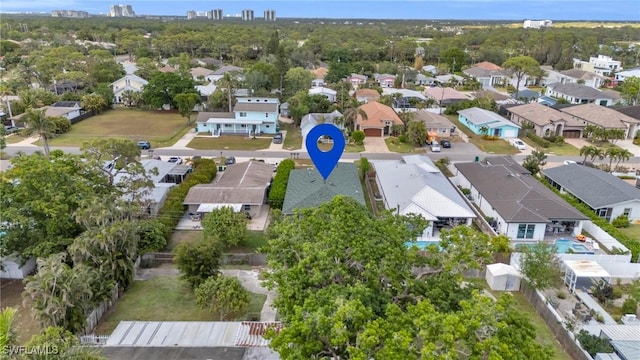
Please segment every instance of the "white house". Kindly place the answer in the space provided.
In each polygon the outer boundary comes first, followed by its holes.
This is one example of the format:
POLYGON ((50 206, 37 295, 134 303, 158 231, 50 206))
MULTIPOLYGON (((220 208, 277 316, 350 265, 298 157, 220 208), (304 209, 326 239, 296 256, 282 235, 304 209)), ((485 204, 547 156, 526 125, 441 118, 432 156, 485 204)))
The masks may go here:
POLYGON ((403 156, 402 160, 372 160, 376 171, 376 179, 378 187, 384 202, 385 208, 393 210, 402 215, 411 214, 421 215, 430 222, 428 227, 424 231, 422 237, 427 238, 438 237, 440 228, 448 228, 463 224, 469 225, 476 216, 471 208, 445 176, 435 165, 429 157, 421 155, 403 156))
POLYGON ((528 29, 526 28, 538 29, 546 27, 552 27, 552 20, 525 20, 523 23, 523 28, 528 29))
POLYGON ((455 184, 470 191, 469 196, 485 215, 493 219, 493 224, 496 231, 509 237, 512 241, 527 243, 542 241, 545 237, 574 236, 581 233, 583 222, 589 219, 534 178, 529 172, 510 157, 488 157, 485 162, 471 162, 454 164, 458 172, 452 180, 455 184))
POLYGON ((576 83, 570 83, 564 84, 557 83, 553 84, 549 84, 546 89, 546 95, 558 99, 562 98, 573 104, 581 104, 594 103, 603 106, 610 106, 614 104, 614 100, 612 96, 592 87, 576 83))
POLYGON ((215 71, 213 70, 202 67, 197 67, 189 69, 189 72, 191 75, 194 81, 205 81, 210 83, 214 81, 215 76, 214 75, 215 71))
POLYGON ((326 97, 330 102, 335 103, 336 101, 337 92, 334 90, 329 88, 323 87, 313 87, 308 90, 309 95, 321 95, 326 97))
POLYGON ((628 78, 632 77, 636 77, 640 78, 640 68, 632 68, 634 69, 630 69, 623 71, 621 71, 615 74, 615 80, 618 81, 623 82, 628 78))
POLYGON ((110 84, 114 94, 113 104, 123 104, 122 94, 128 90, 139 93, 143 91, 144 86, 148 85, 148 81, 136 75, 132 74, 128 74, 123 77, 117 80, 110 84))
POLYGON ((339 128, 342 132, 345 128, 344 126, 343 115, 337 110, 332 111, 334 112, 328 113, 311 113, 304 116, 301 120, 300 129, 303 137, 305 140, 307 135, 312 128, 319 124, 332 124, 339 128))
POLYGON ((277 98, 249 97, 238 97, 232 112, 199 112, 196 121, 197 132, 208 132, 215 136, 236 134, 250 136, 262 134, 274 134, 278 131, 279 101, 277 98))
POLYGON ((598 57, 590 57, 589 62, 574 58, 574 64, 573 65, 575 69, 580 69, 584 70, 603 76, 610 76, 612 72, 622 70, 621 61, 614 60, 609 56, 601 55, 596 56, 598 57))
POLYGON ((549 183, 563 193, 569 193, 587 205, 599 216, 610 222, 621 215, 625 215, 632 221, 640 220, 640 189, 607 172, 589 167, 576 164, 570 164, 543 170, 543 175, 549 183))

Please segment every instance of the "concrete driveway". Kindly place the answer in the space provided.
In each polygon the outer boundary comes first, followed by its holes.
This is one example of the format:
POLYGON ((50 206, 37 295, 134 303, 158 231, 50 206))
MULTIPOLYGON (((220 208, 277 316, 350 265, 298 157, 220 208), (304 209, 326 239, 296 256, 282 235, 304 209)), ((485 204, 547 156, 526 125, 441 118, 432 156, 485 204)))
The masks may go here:
POLYGON ((640 156, 640 146, 633 144, 633 140, 631 139, 626 139, 622 140, 618 140, 615 144, 621 148, 625 149, 631 152, 636 157, 640 156))
POLYGON ((390 152, 384 140, 384 138, 380 137, 365 137, 364 142, 365 152, 370 153, 388 153, 390 152))

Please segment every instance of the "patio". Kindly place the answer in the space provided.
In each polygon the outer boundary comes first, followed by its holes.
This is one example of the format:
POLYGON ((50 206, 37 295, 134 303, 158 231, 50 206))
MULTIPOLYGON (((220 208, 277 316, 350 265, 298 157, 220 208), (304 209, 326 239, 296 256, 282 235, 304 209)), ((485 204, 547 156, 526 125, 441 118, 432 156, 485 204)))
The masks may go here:
MULTIPOLYGON (((250 230, 264 231, 268 225, 269 215, 269 205, 263 205, 256 210, 250 212, 251 218, 247 223, 247 229, 250 230)), ((187 211, 180 220, 175 229, 178 230, 202 230, 202 226, 201 221, 206 213, 191 213, 187 211)))

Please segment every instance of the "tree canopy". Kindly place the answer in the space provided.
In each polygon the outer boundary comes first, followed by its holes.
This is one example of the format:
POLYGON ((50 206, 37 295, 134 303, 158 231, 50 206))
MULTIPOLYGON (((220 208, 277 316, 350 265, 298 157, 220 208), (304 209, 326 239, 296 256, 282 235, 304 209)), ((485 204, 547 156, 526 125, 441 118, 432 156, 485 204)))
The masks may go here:
POLYGON ((152 75, 142 93, 142 97, 145 103, 155 108, 160 108, 164 105, 167 104, 173 109, 177 108, 176 95, 180 94, 193 93, 197 94, 197 90, 195 88, 195 84, 192 78, 188 76, 182 76, 178 74, 169 72, 157 72, 152 75))

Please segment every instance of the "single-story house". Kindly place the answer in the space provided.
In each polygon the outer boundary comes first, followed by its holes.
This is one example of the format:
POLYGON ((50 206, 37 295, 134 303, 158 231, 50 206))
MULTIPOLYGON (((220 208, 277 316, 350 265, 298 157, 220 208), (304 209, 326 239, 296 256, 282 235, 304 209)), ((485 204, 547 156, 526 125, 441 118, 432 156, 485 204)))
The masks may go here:
POLYGON ((297 209, 314 208, 330 201, 338 195, 352 198, 363 206, 366 206, 357 168, 353 163, 344 163, 339 162, 325 182, 322 177, 316 169, 297 169, 291 170, 288 181, 287 188, 282 210, 283 214, 290 215, 297 209))
POLYGON ((334 90, 329 88, 323 87, 313 87, 308 90, 308 94, 311 95, 321 95, 326 97, 330 102, 335 103, 336 101, 337 92, 334 90))
POLYGON ((576 83, 569 83, 565 84, 557 83, 547 85, 546 91, 546 95, 559 99, 562 98, 566 100, 571 104, 578 104, 595 103, 604 106, 609 106, 613 105, 613 98, 609 95, 595 88, 576 83))
POLYGON ((183 204, 187 206, 190 213, 204 214, 220 207, 228 206, 237 211, 247 211, 252 215, 259 214, 267 198, 267 190, 272 180, 274 166, 269 164, 256 161, 249 161, 228 166, 217 181, 207 184, 199 184, 192 187, 185 198, 183 204))
POLYGON ((528 103, 530 104, 519 105, 507 108, 511 121, 522 126, 527 123, 532 124, 534 133, 538 136, 542 137, 551 135, 562 136, 566 138, 581 138, 583 130, 585 126, 583 122, 578 121, 564 113, 553 108, 537 103, 528 103))
POLYGON ((166 65, 164 66, 159 68, 158 71, 165 73, 173 73, 177 70, 176 69, 168 65, 166 65))
POLYGON ((609 173, 586 166, 575 164, 570 164, 542 170, 542 172, 546 180, 553 186, 563 193, 569 193, 588 206, 599 216, 611 221, 621 215, 625 215, 632 221, 640 220, 640 190, 634 186, 609 173))
POLYGON ((143 89, 148 83, 148 81, 134 74, 128 74, 123 77, 117 80, 110 84, 110 86, 114 93, 113 104, 120 104, 124 103, 123 96, 124 91, 132 91, 138 93, 142 93, 143 89))
POLYGON ((394 96, 393 103, 393 109, 401 109, 416 108, 416 104, 421 102, 425 103, 428 99, 424 94, 418 91, 407 89, 387 88, 383 88, 383 95, 390 95, 394 96), (397 98, 395 97, 398 93, 401 97, 397 98))
POLYGON ((609 129, 620 129, 625 131, 625 138, 630 139, 634 138, 639 128, 640 120, 634 118, 623 113, 610 108, 591 103, 586 104, 561 108, 560 111, 566 114, 573 119, 586 125, 589 124, 609 129))
POLYGON ((303 137, 305 140, 307 135, 312 128, 319 124, 326 124, 324 123, 333 124, 341 130, 345 129, 344 125, 343 116, 344 115, 337 110, 332 111, 334 112, 328 113, 311 113, 304 116, 301 120, 300 129, 303 137))
POLYGON ((479 90, 472 93, 473 97, 477 99, 480 98, 489 98, 495 101, 499 105, 512 104, 516 102, 511 96, 504 94, 491 90, 479 90))
POLYGON ((391 129, 393 125, 402 125, 404 124, 400 118, 392 108, 383 104, 376 102, 370 102, 360 106, 359 109, 365 112, 367 116, 366 120, 362 115, 358 114, 356 125, 356 130, 360 130, 364 131, 366 136, 371 137, 383 137, 391 134, 391 129))
POLYGON ((232 65, 225 65, 214 71, 209 77, 210 77, 212 82, 214 82, 220 79, 227 73, 235 73, 240 74, 242 73, 244 69, 243 68, 232 65))
POLYGON ((425 123, 428 133, 432 133, 436 134, 437 138, 441 139, 445 139, 451 137, 452 132, 455 130, 455 126, 447 117, 422 109, 414 112, 414 118, 425 123))
POLYGON ((511 94, 511 95, 514 100, 521 101, 527 103, 536 102, 540 96, 540 93, 529 89, 523 89, 519 91, 518 90, 517 99, 516 98, 516 94, 515 92, 511 94))
MULTIPOLYGON (((36 110, 44 110, 45 116, 50 117, 63 117, 69 120, 73 123, 73 120, 79 117, 83 114, 83 109, 78 107, 62 107, 46 106, 41 108, 35 109, 36 110)), ((22 122, 21 118, 26 114, 24 113, 22 114, 16 115, 9 119, 14 123, 18 124, 22 122)))
POLYGON ((480 83, 483 88, 487 88, 504 85, 509 83, 510 77, 510 72, 506 71, 499 67, 496 69, 488 69, 484 67, 476 65, 476 66, 463 70, 463 73, 475 79, 480 83))
POLYGON ((380 93, 378 93, 378 91, 374 89, 359 89, 355 90, 354 95, 356 99, 359 103, 365 103, 378 101, 380 97, 380 93))
POLYGON ((250 136, 262 134, 275 134, 279 129, 278 123, 279 111, 279 100, 275 98, 249 97, 238 97, 232 112, 199 112, 196 121, 196 128, 198 132, 208 132, 215 136, 236 134, 250 136))
POLYGON ((437 74, 438 72, 438 70, 436 66, 432 65, 424 65, 421 70, 425 72, 427 72, 433 75, 437 74))
POLYGON ((457 173, 452 180, 456 185, 470 190, 469 196, 485 215, 494 219, 495 228, 498 233, 507 235, 512 241, 525 242, 535 242, 544 240, 547 235, 557 237, 561 234, 567 233, 573 236, 581 233, 583 221, 589 219, 541 183, 511 157, 488 157, 485 162, 455 163, 457 173))
POLYGON ((360 85, 364 85, 366 82, 368 78, 366 75, 362 75, 353 73, 348 77, 347 76, 347 81, 351 83, 354 88, 358 88, 360 85))
POLYGON ((192 60, 191 62, 193 65, 205 67, 207 66, 212 67, 219 67, 224 66, 224 62, 216 58, 206 57, 202 58, 197 58, 192 60))
POLYGON ((424 89, 424 93, 426 97, 434 100, 441 107, 445 107, 448 105, 457 103, 466 100, 470 100, 470 97, 452 88, 446 87, 429 87, 424 89))
POLYGON ((592 72, 579 69, 567 69, 559 73, 570 79, 572 79, 571 83, 576 83, 591 87, 596 89, 602 86, 605 81, 605 77, 592 72))
POLYGON ((437 237, 441 228, 452 227, 462 224, 470 225, 472 221, 476 216, 474 212, 447 178, 435 165, 429 157, 422 155, 403 156, 402 160, 372 160, 376 171, 376 181, 386 209, 394 210, 403 215, 411 214, 422 215, 425 219, 431 221, 421 236, 425 238, 437 237))
POLYGON ((252 322, 248 321, 236 322, 173 321, 121 321, 114 330, 100 349, 101 354, 111 360, 184 359, 248 360, 249 359, 276 360, 280 358, 278 354, 269 348, 269 341, 264 337, 267 329, 282 330, 282 324, 278 322, 252 322))
POLYGON ((391 74, 374 74, 374 78, 377 83, 383 88, 390 88, 394 87, 396 76, 391 74))
POLYGON ((627 78, 634 77, 639 77, 640 79, 640 67, 637 68, 629 69, 615 73, 615 80, 619 82, 624 82, 627 78))
POLYGON ((502 138, 514 138, 518 137, 518 131, 522 127, 491 111, 475 107, 458 111, 458 118, 461 123, 466 126, 476 134, 485 134, 502 138))
POLYGON ((202 81, 213 82, 214 80, 213 76, 215 72, 213 70, 202 67, 196 67, 190 69, 189 72, 194 80, 197 81, 202 81))
POLYGON ((435 78, 427 76, 424 75, 419 73, 420 74, 417 74, 415 79, 414 82, 415 85, 426 86, 435 86, 436 84, 435 78))
POLYGON ((613 109, 623 114, 640 121, 640 105, 636 105, 634 106, 628 106, 614 107, 613 109))
POLYGON ((455 83, 456 86, 460 86, 463 85, 464 81, 464 77, 458 75, 452 74, 447 74, 443 75, 439 75, 435 77, 435 82, 436 82, 442 85, 445 84, 450 84, 455 83))

